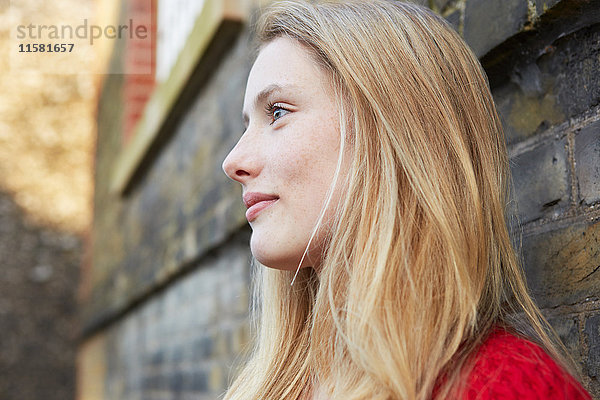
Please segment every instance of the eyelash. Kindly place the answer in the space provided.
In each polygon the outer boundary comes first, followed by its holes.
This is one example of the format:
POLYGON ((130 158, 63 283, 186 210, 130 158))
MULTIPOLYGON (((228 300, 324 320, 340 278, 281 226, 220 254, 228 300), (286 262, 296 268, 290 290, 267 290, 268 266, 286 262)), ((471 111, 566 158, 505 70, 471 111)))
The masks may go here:
POLYGON ((271 120, 270 125, 271 125, 276 121, 282 117, 275 119, 274 115, 275 111, 279 109, 287 112, 291 111, 284 107, 282 107, 280 103, 268 103, 266 107, 265 108, 267 115, 271 120))

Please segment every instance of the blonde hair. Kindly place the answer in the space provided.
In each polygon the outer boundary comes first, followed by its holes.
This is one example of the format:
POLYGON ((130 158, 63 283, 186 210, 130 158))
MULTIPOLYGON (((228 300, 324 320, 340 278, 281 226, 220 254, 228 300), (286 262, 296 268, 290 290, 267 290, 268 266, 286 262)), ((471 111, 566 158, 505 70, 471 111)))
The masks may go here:
POLYGON ((257 338, 253 353, 226 395, 225 399, 298 399, 310 397, 316 387, 331 399, 422 399, 437 398, 458 398, 472 365, 473 354, 496 325, 539 343, 551 356, 575 375, 577 371, 562 345, 528 294, 522 270, 511 243, 505 217, 508 200, 509 169, 503 134, 484 72, 477 59, 445 20, 416 5, 380 0, 336 3, 276 2, 263 16, 257 33, 262 46, 279 37, 288 37, 302 44, 331 77, 341 108, 342 141, 352 150, 351 166, 344 184, 347 194, 336 209, 336 218, 331 227, 321 269, 302 268, 294 285, 289 286, 295 272, 258 268, 256 272, 257 338))

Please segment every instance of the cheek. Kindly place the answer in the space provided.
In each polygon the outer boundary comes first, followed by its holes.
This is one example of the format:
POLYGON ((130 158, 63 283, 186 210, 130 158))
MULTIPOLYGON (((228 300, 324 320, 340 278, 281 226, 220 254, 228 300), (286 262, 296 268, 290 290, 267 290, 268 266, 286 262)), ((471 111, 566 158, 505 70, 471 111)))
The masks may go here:
MULTIPOLYGON (((267 188, 280 195, 279 204, 268 217, 255 224, 250 244, 253 255, 263 264, 277 269, 295 269, 308 243, 312 230, 316 224, 334 175, 339 151, 339 132, 326 123, 317 124, 312 123, 319 118, 310 118, 310 124, 296 124, 293 131, 289 130, 282 133, 282 137, 278 138, 277 145, 271 144, 263 172, 268 179, 264 181, 273 184, 267 188)), ((332 208, 339 196, 335 191, 318 235, 311 242, 311 258, 318 257, 323 236, 331 222, 332 208)))
MULTIPOLYGON (((296 269, 309 240, 313 229, 318 219, 331 179, 318 179, 315 175, 319 174, 323 175, 322 165, 305 156, 300 156, 295 159, 288 158, 286 163, 281 165, 279 177, 284 186, 279 192, 281 196, 276 208, 268 215, 254 224, 250 245, 252 253, 261 264, 274 268, 290 270, 296 269), (288 168, 295 165, 303 168, 288 168)), ((313 265, 310 262, 318 259, 324 230, 328 223, 328 218, 325 218, 321 229, 311 243, 309 259, 305 259, 303 266, 313 265)))
MULTIPOLYGON (((288 194, 287 199, 294 208, 294 217, 301 219, 294 222, 302 226, 308 225, 312 228, 317 219, 325 200, 334 176, 339 154, 339 130, 335 129, 335 121, 331 120, 316 124, 305 124, 300 127, 301 134, 294 136, 299 138, 282 150, 277 168, 282 179, 281 183, 285 185, 283 192, 288 194)), ((315 115, 310 121, 319 120, 315 115)))
POLYGON ((325 168, 325 161, 319 149, 319 143, 315 141, 310 141, 303 137, 299 138, 295 134, 296 138, 291 138, 288 140, 282 140, 280 144, 274 148, 268 163, 269 175, 273 177, 276 185, 273 189, 283 197, 288 206, 299 201, 301 203, 308 197, 312 197, 321 190, 322 182, 323 181, 322 172, 325 168))
POLYGON ((311 154, 307 152, 299 152, 301 153, 290 154, 285 163, 279 170, 281 182, 284 186, 282 193, 285 197, 282 205, 290 212, 289 216, 292 222, 302 227, 315 221, 320 211, 332 180, 335 169, 335 164, 328 163, 318 154, 311 154))
POLYGON ((319 124, 304 124, 298 127, 298 133, 294 134, 294 138, 278 149, 278 169, 290 178, 312 183, 316 186, 322 186, 331 182, 336 167, 339 151, 339 131, 335 130, 332 123, 323 123, 319 124))

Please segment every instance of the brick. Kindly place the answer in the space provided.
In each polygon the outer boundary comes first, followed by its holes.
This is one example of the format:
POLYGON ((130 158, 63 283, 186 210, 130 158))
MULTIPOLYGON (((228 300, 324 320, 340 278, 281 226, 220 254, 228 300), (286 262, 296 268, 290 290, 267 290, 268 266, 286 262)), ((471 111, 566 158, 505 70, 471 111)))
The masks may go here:
POLYGON ((128 2, 128 13, 133 16, 145 16, 149 14, 154 11, 153 2, 150 0, 132 0, 128 2))
POLYGON ((528 15, 527 2, 524 0, 507 0, 499 1, 477 0, 468 0, 466 3, 464 23, 464 39, 473 50, 478 57, 482 57, 490 50, 521 30, 524 25, 528 22, 528 15))
POLYGON ((545 217, 550 217, 564 209, 569 205, 569 192, 566 150, 566 139, 545 143, 531 150, 511 158, 511 167, 513 176, 515 191, 514 195, 518 209, 518 214, 522 223, 533 221, 545 217))
POLYGON ((557 106, 566 119, 587 111, 591 107, 598 104, 600 100, 600 75, 598 71, 600 67, 600 30, 598 25, 594 25, 557 38, 540 53, 535 62, 540 71, 543 92, 539 95, 554 95, 558 97, 557 106))
POLYGON ((569 119, 577 116, 600 104, 600 28, 596 25, 549 41, 550 44, 539 50, 539 56, 526 62, 522 61, 506 73, 508 80, 501 85, 493 88, 493 94, 505 131, 508 143, 513 144, 545 130, 548 126, 559 125, 569 119))
POLYGON ((165 391, 168 390, 169 386, 169 376, 165 373, 164 372, 165 368, 160 374, 157 375, 156 379, 157 383, 156 384, 157 389, 161 391, 165 391))
POLYGON ((193 347, 194 361, 197 362, 210 358, 213 354, 214 345, 212 337, 208 335, 199 338, 194 341, 193 347))
POLYGON ((145 374, 142 380, 141 387, 142 391, 144 392, 148 392, 159 389, 157 382, 157 380, 155 376, 150 374, 145 374))
POLYGON ((501 87, 494 89, 493 95, 505 132, 506 140, 509 145, 516 143, 546 130, 549 126, 558 125, 565 120, 565 116, 558 104, 558 97, 551 91, 545 92, 541 89, 537 91, 531 87, 526 88, 521 86, 521 82, 530 82, 538 80, 540 89, 544 84, 540 83, 543 79, 539 74, 539 69, 535 66, 526 73, 524 80, 515 80, 501 87))
POLYGON ((576 165, 576 174, 579 190, 579 194, 582 201, 587 204, 591 204, 600 201, 600 121, 597 121, 576 132, 575 139, 575 149, 574 153, 576 165))
POLYGON ((213 351, 215 355, 221 357, 229 354, 231 338, 231 332, 227 329, 228 330, 217 331, 213 336, 213 351))
POLYGON ((249 327, 247 323, 243 323, 235 328, 233 332, 232 339, 232 350, 233 354, 240 354, 247 350, 250 343, 250 334, 249 327))
POLYGON ((177 365, 181 364, 184 358, 184 349, 180 346, 176 346, 173 350, 171 354, 171 361, 177 365))
POLYGON ((132 57, 128 62, 126 66, 126 73, 128 74, 132 73, 139 74, 152 74, 154 64, 152 62, 152 54, 150 53, 136 52, 135 57, 132 57))
POLYGON ((140 52, 143 54, 153 51, 154 47, 150 39, 150 35, 149 37, 136 39, 131 39, 128 44, 128 52, 140 52))
POLYGON ((136 110, 132 112, 140 113, 145 109, 145 105, 149 97, 147 93, 138 93, 132 92, 127 94, 125 100, 127 102, 126 107, 130 110, 136 110))
POLYGON ((208 392, 208 375, 206 371, 201 369, 198 369, 190 374, 190 380, 191 380, 190 384, 189 389, 194 392, 208 392))
POLYGON ((577 362, 582 363, 582 350, 580 346, 579 321, 577 316, 569 315, 560 315, 547 319, 556 332, 560 339, 567 349, 569 353, 577 362))
POLYGON ((444 18, 452 25, 457 32, 460 30, 460 21, 462 13, 459 9, 454 9, 444 14, 444 18))
POLYGON ((553 7, 557 4, 561 2, 563 0, 536 0, 536 11, 538 15, 540 15, 544 13, 549 9, 553 7))
POLYGON ((178 369, 174 369, 169 378, 169 390, 171 394, 176 396, 182 392, 184 388, 184 372, 178 369))
POLYGON ((219 392, 225 389, 226 383, 225 376, 227 375, 224 371, 224 366, 217 364, 211 367, 210 369, 208 385, 209 387, 209 391, 214 392, 219 392))
POLYGON ((564 115, 568 118, 576 116, 587 111, 592 107, 600 104, 600 25, 596 24, 584 29, 579 30, 569 35, 562 37, 553 43, 553 50, 541 56, 538 61, 539 67, 543 74, 551 79, 552 85, 548 87, 558 96, 558 104, 564 115))
POLYGON ((164 361, 164 353, 160 351, 155 351, 150 357, 149 365, 155 367, 159 367, 164 361))
POLYGON ((446 8, 448 5, 453 3, 453 0, 429 0, 429 5, 431 9, 437 12, 443 12, 446 8))
POLYGON ((587 318, 585 322, 584 335, 588 348, 587 360, 585 367, 585 372, 596 381, 597 386, 600 378, 600 314, 595 314, 587 318))
POLYGON ((124 132, 125 136, 128 136, 133 130, 136 126, 138 121, 141 115, 141 113, 132 113, 132 114, 128 116, 126 120, 124 121, 125 123, 124 132))
POLYGON ((155 84, 155 80, 153 76, 143 75, 132 74, 127 76, 124 84, 125 86, 132 85, 153 85, 155 84))
POLYGON ((553 231, 540 234, 534 234, 523 238, 523 248, 524 266, 528 285, 538 305, 542 308, 554 307, 559 305, 572 304, 584 301, 588 297, 597 296, 600 290, 600 221, 589 225, 584 223, 553 231))
POLYGON ((148 81, 136 80, 129 80, 125 81, 124 90, 127 94, 131 91, 135 91, 137 92, 142 91, 147 94, 151 93, 155 86, 155 81, 148 79, 148 81))

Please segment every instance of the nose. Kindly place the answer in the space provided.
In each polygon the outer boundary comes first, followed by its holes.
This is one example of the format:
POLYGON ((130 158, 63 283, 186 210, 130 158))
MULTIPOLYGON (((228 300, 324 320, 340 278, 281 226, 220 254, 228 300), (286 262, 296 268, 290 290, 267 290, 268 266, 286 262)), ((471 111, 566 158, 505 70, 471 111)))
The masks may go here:
POLYGON ((258 172, 258 168, 256 154, 252 155, 250 151, 251 146, 248 145, 247 140, 247 136, 243 135, 238 142, 226 157, 222 164, 222 169, 229 178, 243 184, 258 172))

